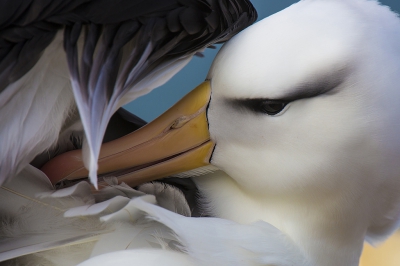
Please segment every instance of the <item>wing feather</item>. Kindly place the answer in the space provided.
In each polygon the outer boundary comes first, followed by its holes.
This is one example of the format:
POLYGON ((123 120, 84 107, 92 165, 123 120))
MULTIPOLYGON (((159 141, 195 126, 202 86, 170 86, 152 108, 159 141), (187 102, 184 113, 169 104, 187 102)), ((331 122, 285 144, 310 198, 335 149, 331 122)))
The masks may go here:
MULTIPOLYGON (((108 122, 121 105, 133 100, 165 82, 184 66, 196 52, 204 49, 213 43, 225 41, 256 20, 256 12, 248 0, 146 0, 100 0, 96 1, 78 0, 31 1, 17 0, 0 3, 0 94, 0 109, 5 103, 5 98, 17 95, 15 91, 4 94, 7 88, 14 90, 29 89, 29 86, 10 86, 35 66, 47 46, 53 41, 57 31, 64 29, 64 44, 74 97, 79 111, 86 137, 85 163, 89 170, 92 183, 97 184, 96 172, 99 151, 108 122)), ((16 163, 11 164, 5 159, 0 159, 0 168, 4 169, 0 175, 0 183, 21 170, 27 162, 17 157, 16 163)), ((35 144, 22 147, 28 154, 39 153, 54 144, 54 138, 49 138, 46 148, 35 144)), ((51 132, 41 132, 45 136, 51 132)))

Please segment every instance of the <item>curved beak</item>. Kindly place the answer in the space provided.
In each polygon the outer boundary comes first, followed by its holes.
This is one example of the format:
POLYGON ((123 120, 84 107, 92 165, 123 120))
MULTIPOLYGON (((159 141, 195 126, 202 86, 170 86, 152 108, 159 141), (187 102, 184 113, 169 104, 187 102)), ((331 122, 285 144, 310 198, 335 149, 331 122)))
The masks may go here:
MULTIPOLYGON (((215 144, 210 140, 206 110, 210 99, 211 91, 210 82, 206 80, 167 111, 152 122, 133 132, 118 139, 103 144, 100 151, 98 177, 100 187, 105 177, 117 177, 120 182, 124 182, 131 186, 135 186, 153 180, 208 165, 215 144)), ((53 184, 63 181, 86 178, 89 174, 83 163, 82 150, 75 150, 60 155, 47 162, 41 169, 49 178, 53 184)))

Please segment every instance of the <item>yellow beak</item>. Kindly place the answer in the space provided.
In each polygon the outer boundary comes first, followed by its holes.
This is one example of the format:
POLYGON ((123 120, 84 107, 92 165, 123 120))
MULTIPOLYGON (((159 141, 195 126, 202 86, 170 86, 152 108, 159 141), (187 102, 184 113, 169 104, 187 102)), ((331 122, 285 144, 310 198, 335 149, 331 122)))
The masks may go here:
MULTIPOLYGON (((211 92, 210 81, 205 81, 192 91, 166 112, 152 122, 134 132, 115 140, 103 144, 100 152, 98 174, 100 187, 104 177, 115 176, 120 182, 124 182, 131 186, 135 186, 142 183, 193 169, 204 166, 208 164, 215 144, 210 139, 206 111, 210 98, 211 92)), ((47 162, 41 169, 49 178, 54 185, 61 181, 80 179, 88 176, 88 172, 83 163, 82 150, 75 150, 60 155, 47 162)))

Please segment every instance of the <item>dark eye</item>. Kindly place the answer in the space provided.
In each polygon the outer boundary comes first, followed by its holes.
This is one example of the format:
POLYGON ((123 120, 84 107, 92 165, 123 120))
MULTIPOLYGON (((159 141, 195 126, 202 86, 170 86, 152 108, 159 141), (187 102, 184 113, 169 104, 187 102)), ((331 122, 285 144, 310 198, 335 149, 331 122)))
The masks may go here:
POLYGON ((289 101, 281 100, 259 99, 231 99, 227 101, 234 107, 239 109, 239 110, 244 108, 245 109, 249 110, 258 114, 264 114, 271 115, 271 116, 279 114, 289 103, 289 101))
POLYGON ((279 101, 268 100, 264 100, 259 103, 258 109, 257 111, 268 114, 269 115, 274 115, 278 114, 284 109, 287 104, 287 102, 279 101))

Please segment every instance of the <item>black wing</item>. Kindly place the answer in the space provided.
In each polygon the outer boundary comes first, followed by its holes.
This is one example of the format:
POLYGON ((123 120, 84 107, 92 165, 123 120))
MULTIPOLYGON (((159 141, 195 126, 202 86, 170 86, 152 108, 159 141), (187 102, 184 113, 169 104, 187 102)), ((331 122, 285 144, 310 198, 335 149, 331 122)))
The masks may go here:
MULTIPOLYGON (((85 131, 88 149, 84 158, 89 169, 92 182, 96 183, 97 159, 104 134, 109 120, 115 111, 124 104, 160 85, 182 68, 196 52, 214 43, 225 41, 255 21, 256 13, 249 0, 98 0, 94 1, 80 0, 12 0, 0 2, 0 93, 20 78, 36 64, 45 48, 51 43, 59 30, 64 30, 64 45, 75 99, 85 131)), ((0 110, 6 98, 0 96, 0 110)), ((16 93, 7 91, 8 97, 16 93)), ((6 177, 0 176, 0 181, 6 177)))

